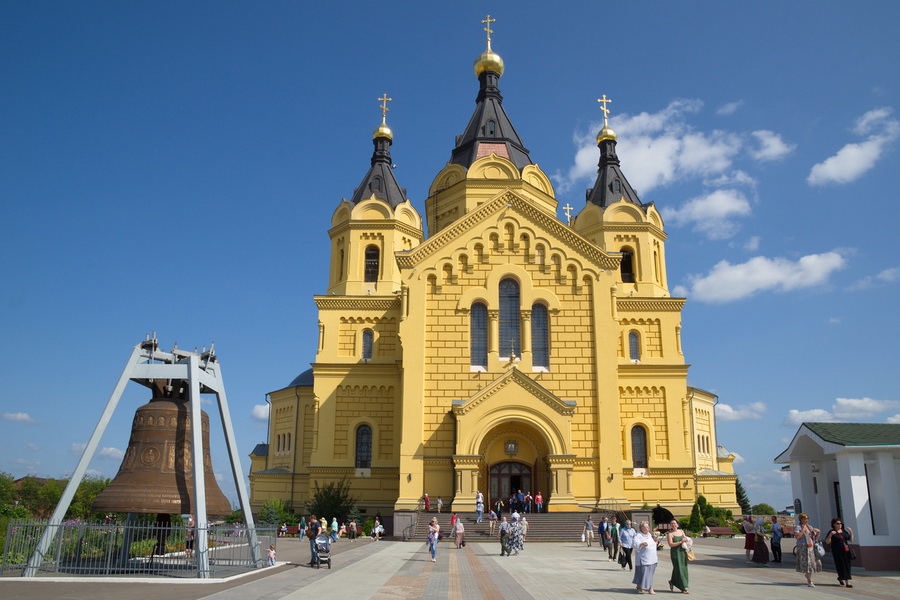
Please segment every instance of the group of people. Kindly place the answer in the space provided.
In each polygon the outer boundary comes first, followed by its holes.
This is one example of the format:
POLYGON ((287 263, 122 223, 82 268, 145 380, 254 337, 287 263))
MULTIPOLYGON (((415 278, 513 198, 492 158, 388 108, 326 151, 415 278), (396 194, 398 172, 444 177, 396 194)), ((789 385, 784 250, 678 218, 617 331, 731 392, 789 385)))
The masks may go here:
MULTIPOLYGON (((617 516, 610 517, 603 517, 600 522, 596 524, 597 533, 599 540, 603 547, 608 553, 609 561, 619 561, 621 537, 623 527, 617 523, 617 516)), ((582 539, 588 546, 592 545, 594 537, 594 530, 595 526, 592 515, 589 515, 583 526, 582 539)), ((626 525, 630 525, 630 521, 626 521, 626 525)))
MULTIPOLYGON (((630 567, 631 552, 624 551, 629 547, 634 551, 634 576, 632 581, 635 585, 638 593, 656 594, 653 585, 656 568, 658 564, 658 550, 669 547, 672 567, 672 574, 667 583, 671 592, 677 590, 684 594, 689 594, 688 559, 688 553, 692 551, 692 540, 680 527, 677 521, 673 519, 669 524, 669 529, 665 536, 666 546, 659 545, 659 535, 651 531, 649 523, 643 520, 637 531, 631 528, 631 521, 627 521, 621 535, 623 552, 627 558, 627 563, 630 567)), ((626 563, 619 559, 624 571, 626 563)))

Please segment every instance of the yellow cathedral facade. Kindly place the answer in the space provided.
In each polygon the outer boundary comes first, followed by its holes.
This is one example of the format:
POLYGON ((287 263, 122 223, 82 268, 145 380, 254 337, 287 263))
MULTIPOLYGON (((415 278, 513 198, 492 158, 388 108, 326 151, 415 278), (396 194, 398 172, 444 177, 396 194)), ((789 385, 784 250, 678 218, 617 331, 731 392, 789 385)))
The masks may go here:
POLYGON ((475 112, 429 190, 423 218, 397 182, 391 164, 392 133, 385 121, 387 95, 382 100, 382 124, 374 131, 372 165, 351 198, 339 201, 331 220, 329 284, 315 299, 319 317, 315 363, 286 387, 270 393, 269 441, 251 452, 251 504, 257 511, 266 500, 280 498, 299 513, 319 485, 347 478, 364 514, 388 516, 420 507, 423 495, 472 511, 478 490, 489 505, 520 490, 542 495, 546 511, 626 510, 661 504, 677 515, 687 514, 699 493, 716 506, 737 510, 733 459, 716 440, 715 395, 687 384, 688 367, 681 346, 681 312, 686 299, 671 297, 667 280, 664 223, 655 205, 641 201, 622 172, 603 96, 604 126, 597 138, 600 154, 597 179, 578 214, 561 221, 552 183, 531 157, 503 108, 498 84, 504 69, 502 58, 492 50, 489 30, 487 48, 474 62, 479 85, 475 112))

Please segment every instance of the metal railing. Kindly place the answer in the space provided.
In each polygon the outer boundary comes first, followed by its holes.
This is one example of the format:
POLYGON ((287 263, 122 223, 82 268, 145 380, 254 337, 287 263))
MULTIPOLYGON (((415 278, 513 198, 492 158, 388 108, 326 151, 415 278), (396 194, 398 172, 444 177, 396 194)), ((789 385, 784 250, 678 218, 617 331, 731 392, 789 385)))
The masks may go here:
MULTIPOLYGON (((220 578, 242 573, 265 566, 265 558, 254 561, 246 528, 239 525, 212 525, 207 529, 209 573, 200 573, 194 540, 199 539, 197 528, 192 531, 183 525, 173 525, 169 523, 143 524, 110 524, 67 521, 57 525, 51 525, 46 521, 9 523, 0 564, 0 576, 22 576, 46 528, 55 528, 52 543, 37 570, 37 575, 70 576, 113 576, 187 578, 203 577, 220 578)), ((260 551, 255 555, 265 557, 265 549, 278 542, 274 525, 255 528, 260 551)))

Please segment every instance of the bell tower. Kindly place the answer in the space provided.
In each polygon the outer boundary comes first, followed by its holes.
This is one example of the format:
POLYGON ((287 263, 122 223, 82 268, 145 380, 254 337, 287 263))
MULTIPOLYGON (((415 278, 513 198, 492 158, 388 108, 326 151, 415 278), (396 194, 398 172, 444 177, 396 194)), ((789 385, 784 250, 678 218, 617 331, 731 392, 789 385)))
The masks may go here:
POLYGON ((586 190, 586 206, 572 222, 573 229, 607 252, 621 257, 619 272, 616 279, 619 295, 636 295, 642 297, 667 297, 668 293, 664 244, 666 237, 661 216, 653 203, 643 203, 622 172, 616 150, 616 133, 608 125, 609 104, 613 101, 604 95, 598 101, 604 114, 604 125, 596 137, 600 153, 597 178, 594 187, 586 190))
POLYGON ((333 214, 329 235, 331 239, 331 262, 328 295, 387 295, 400 290, 401 278, 394 256, 395 252, 409 250, 423 241, 421 217, 406 197, 406 190, 400 187, 394 175, 390 151, 393 135, 386 123, 387 102, 392 101, 385 93, 379 100, 383 119, 373 134, 374 149, 370 168, 350 200, 343 199, 333 214))

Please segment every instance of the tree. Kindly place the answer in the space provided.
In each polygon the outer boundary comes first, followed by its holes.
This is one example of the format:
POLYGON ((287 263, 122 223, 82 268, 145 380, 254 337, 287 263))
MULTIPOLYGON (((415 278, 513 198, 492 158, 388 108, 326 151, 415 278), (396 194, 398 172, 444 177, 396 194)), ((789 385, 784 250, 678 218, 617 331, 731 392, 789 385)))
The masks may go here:
POLYGON ((15 505, 16 490, 14 482, 14 478, 11 474, 4 472, 0 472, 0 507, 8 505, 15 505))
POLYGON ((315 491, 312 498, 306 505, 308 512, 324 518, 336 518, 340 521, 346 521, 347 517, 355 507, 357 499, 351 495, 351 484, 345 477, 338 482, 333 481, 320 488, 317 481, 314 484, 315 491))
POLYGON ((692 509, 688 525, 689 530, 693 532, 700 532, 702 529, 702 523, 700 510, 698 502, 695 502, 692 509))
POLYGON ((751 509, 753 515, 775 515, 776 513, 773 507, 764 503, 760 503, 762 504, 753 505, 751 509))
POLYGON ((103 514, 94 512, 92 506, 95 499, 109 484, 111 479, 102 477, 86 476, 81 481, 75 494, 71 504, 66 514, 67 518, 83 520, 102 520, 103 514))
POLYGON ((262 524, 280 525, 281 523, 290 521, 295 519, 293 513, 289 511, 284 501, 279 498, 274 498, 267 501, 263 504, 259 514, 259 522, 262 524))
POLYGON ((736 496, 737 502, 741 508, 742 512, 745 514, 751 514, 751 507, 750 502, 747 496, 746 492, 738 478, 737 477, 735 481, 736 489, 736 496))

